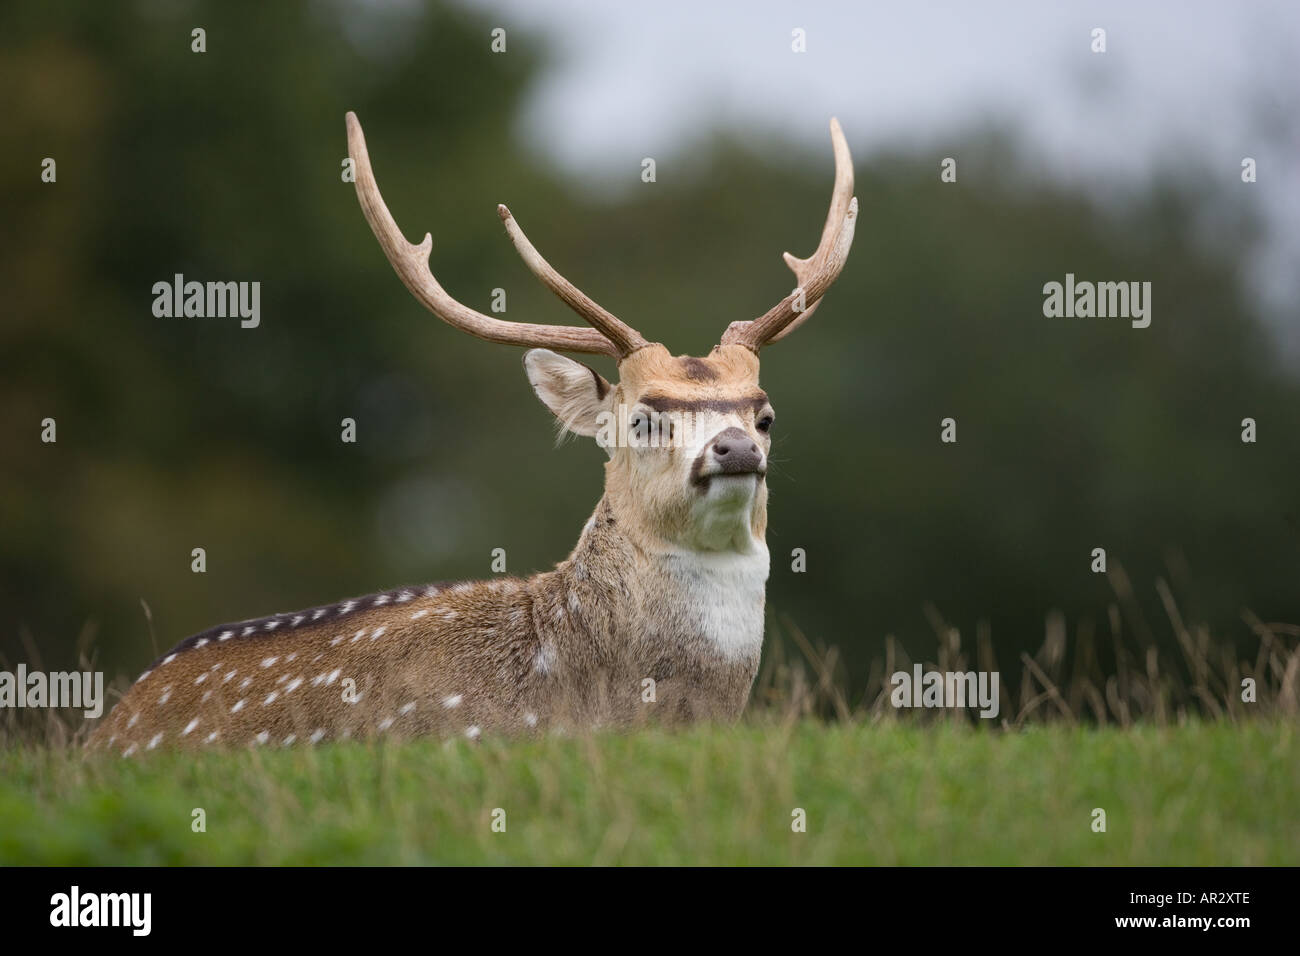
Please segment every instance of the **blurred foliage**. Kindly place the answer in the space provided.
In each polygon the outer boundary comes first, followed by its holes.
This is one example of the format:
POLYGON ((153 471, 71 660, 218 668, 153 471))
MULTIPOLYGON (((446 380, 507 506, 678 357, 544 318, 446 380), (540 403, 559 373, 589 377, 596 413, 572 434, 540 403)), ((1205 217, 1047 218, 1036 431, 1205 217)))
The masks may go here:
MULTIPOLYGON (((512 30, 508 55, 491 54, 487 19, 458 9, 322 2, 53 4, 6 5, 0 13, 0 88, 10 135, 0 157, 4 315, 0 331, 0 649, 12 660, 37 647, 51 665, 71 663, 75 643, 93 640, 108 671, 137 670, 160 649, 210 624, 292 609, 410 582, 487 575, 492 548, 506 547, 512 573, 544 568, 566 555, 600 493, 603 455, 588 442, 555 448, 550 419, 529 392, 517 351, 472 340, 425 314, 391 273, 341 175, 345 110, 359 112, 386 200, 409 238, 433 232, 432 266, 454 296, 486 312, 494 287, 507 289, 510 319, 574 322, 517 261, 493 209, 506 201, 548 258, 596 299, 678 353, 705 354, 729 321, 761 313, 791 286, 778 252, 808 253, 818 237, 832 172, 821 116, 798 143, 720 138, 659 161, 658 183, 640 184, 639 156, 629 160, 626 190, 600 205, 517 142, 512 131, 527 87, 545 61, 536 40, 512 30), (178 273, 190 279, 262 282, 262 326, 244 331, 234 319, 154 318, 152 284, 178 273), (58 444, 41 444, 40 421, 58 419, 58 444), (339 441, 342 418, 358 420, 358 443, 339 441), (207 574, 190 572, 191 548, 207 549, 207 574), (44 156, 58 160, 57 184, 39 181, 44 156), (193 26, 207 29, 207 53, 189 51, 193 26)), ((885 636, 932 646, 927 603, 960 627, 987 631, 1005 659, 1039 644, 1047 611, 1100 621, 1114 598, 1105 577, 1089 573, 1090 549, 1103 546, 1155 609, 1154 579, 1170 577, 1189 615, 1244 637, 1243 606, 1267 620, 1300 620, 1296 478, 1300 394, 1242 293, 1239 259, 1205 251, 1190 227, 1206 183, 1164 180, 1117 214, 1019 168, 1009 140, 993 135, 962 145, 959 184, 941 184, 934 155, 855 156, 862 213, 852 259, 813 324, 764 355, 764 383, 778 411, 771 493, 769 604, 819 641, 840 646, 853 674, 879 653, 885 636), (1155 319, 1145 331, 1120 320, 1043 318, 1041 285, 1069 272, 1088 280, 1151 280, 1155 319), (959 443, 939 443, 940 419, 957 418, 959 443), (1240 442, 1240 420, 1259 420, 1259 444, 1240 442), (808 573, 790 572, 793 547, 808 550, 808 573)))

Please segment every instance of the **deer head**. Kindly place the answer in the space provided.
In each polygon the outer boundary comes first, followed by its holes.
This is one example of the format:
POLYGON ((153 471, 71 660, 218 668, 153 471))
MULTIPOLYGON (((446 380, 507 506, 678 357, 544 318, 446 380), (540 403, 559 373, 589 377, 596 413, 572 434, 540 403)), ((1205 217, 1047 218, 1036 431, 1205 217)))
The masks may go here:
POLYGON ((555 326, 508 322, 479 313, 449 296, 430 271, 428 262, 433 240, 428 233, 418 246, 405 241, 378 190, 359 120, 348 112, 347 129, 359 202, 377 240, 403 283, 426 308, 448 324, 488 341, 532 347, 523 360, 531 386, 565 431, 597 438, 609 454, 605 494, 625 530, 651 548, 680 548, 695 551, 749 551, 764 537, 766 522, 766 471, 775 411, 759 384, 759 350, 788 335, 808 320, 843 267, 852 242, 857 210, 850 153, 837 120, 830 124, 836 181, 818 249, 806 259, 783 255, 798 284, 792 292, 757 319, 732 323, 707 357, 673 356, 663 345, 649 341, 576 288, 541 256, 504 204, 497 210, 517 251, 537 278, 584 319, 591 327, 555 326), (560 355, 556 351, 609 355, 618 362, 619 381, 611 384, 590 367, 560 355))

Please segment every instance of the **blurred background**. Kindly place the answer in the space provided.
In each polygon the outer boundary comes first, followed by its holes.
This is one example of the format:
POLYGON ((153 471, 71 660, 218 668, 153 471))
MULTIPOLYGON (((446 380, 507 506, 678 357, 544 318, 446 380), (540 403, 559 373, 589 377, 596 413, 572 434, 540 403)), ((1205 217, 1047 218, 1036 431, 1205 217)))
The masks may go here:
MULTIPOLYGON (((860 683, 890 636, 925 659, 943 625, 988 635, 1003 660, 1040 645, 1052 613, 1074 634, 1102 626, 1129 581, 1128 614, 1164 618, 1156 582, 1168 581, 1184 614, 1247 655, 1253 635, 1242 614, 1300 624, 1300 320, 1300 93, 1294 79, 1300 8, 1283 3, 811 5, 785 3, 608 5, 556 2, 142 2, 7 4, 0 11, 0 95, 8 131, 0 155, 0 654, 67 668, 89 647, 108 675, 139 672, 156 652, 205 627, 411 583, 489 575, 492 549, 506 548, 510 573, 527 574, 565 558, 601 492, 603 454, 589 441, 555 445, 552 423, 525 383, 519 350, 473 340, 426 314, 391 272, 342 176, 345 110, 359 112, 383 194, 408 238, 433 232, 432 268, 453 295, 483 312, 506 289, 509 320, 575 322, 520 264, 494 212, 505 201, 546 257, 592 297, 677 353, 706 354, 729 322, 761 314, 792 286, 779 253, 809 254, 819 237, 833 174, 827 119, 839 115, 854 151, 861 214, 853 256, 813 322, 763 355, 763 382, 779 414, 769 483, 772 629, 840 649, 849 680, 860 683), (1044 319, 1042 286, 1070 272, 1081 279, 1152 282, 1153 323, 1142 331, 1119 319, 1044 319), (199 281, 260 281, 262 320, 154 317, 152 285, 178 273, 199 281), (1091 573, 1096 547, 1106 548, 1111 575, 1091 573), (944 417, 957 419, 957 444, 939 442, 944 417), (1258 421, 1258 443, 1240 441, 1244 417, 1258 421), (357 442, 340 442, 342 418, 357 420, 357 442), (57 443, 41 442, 42 419, 57 420, 57 443), (1243 158, 1257 160, 1258 182, 1242 183, 1243 158), (957 182, 940 181, 943 158, 957 160, 957 182), (43 158, 57 160, 57 182, 41 182, 43 158), (191 572, 193 548, 206 549, 207 572, 191 572), (793 548, 806 549, 807 572, 791 571, 793 548), (193 28, 206 30, 206 53, 191 52, 193 28), (1105 54, 1092 52, 1094 27, 1107 30, 1105 54), (643 158, 656 160, 656 182, 641 181, 643 158)), ((1145 640, 1175 640, 1154 623, 1145 640)))

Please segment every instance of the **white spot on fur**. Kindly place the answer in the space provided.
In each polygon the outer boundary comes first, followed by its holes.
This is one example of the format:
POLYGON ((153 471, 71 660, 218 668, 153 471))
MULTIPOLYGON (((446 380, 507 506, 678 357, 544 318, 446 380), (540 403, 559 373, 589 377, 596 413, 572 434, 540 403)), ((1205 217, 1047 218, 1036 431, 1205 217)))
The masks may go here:
POLYGON ((180 736, 186 736, 195 729, 199 722, 199 718, 193 718, 186 726, 180 736))
POLYGON ((535 727, 538 721, 537 715, 531 712, 527 712, 524 716, 524 720, 527 726, 531 727, 535 727))
POLYGON ((326 612, 326 609, 322 608, 315 611, 312 616, 312 620, 316 620, 323 616, 326 612))
POLYGON ((389 729, 395 721, 392 717, 386 717, 379 722, 378 727, 379 731, 383 732, 389 729))
POLYGON ((196 686, 203 683, 208 677, 208 673, 204 672, 197 677, 194 682, 196 686))
POLYGON ((481 729, 477 725, 472 725, 466 729, 465 734, 469 739, 473 740, 478 739, 481 733, 481 729))
POLYGON ((305 616, 301 614, 294 616, 291 621, 291 625, 295 627, 299 626, 301 622, 305 619, 305 616))
POLYGON ((217 639, 223 642, 228 640, 234 636, 234 632, 229 630, 223 632, 219 635, 217 639))
POLYGON ((317 744, 325 735, 325 730, 318 728, 310 736, 308 741, 312 744, 317 744))
POLYGON ((292 652, 294 653, 289 654, 285 661, 292 662, 297 658, 298 654, 297 652, 292 652))
POLYGON ((556 655, 554 649, 548 646, 543 645, 534 658, 533 662, 533 666, 536 671, 544 675, 549 674, 554 666, 556 655))
POLYGON ((403 591, 397 596, 395 600, 400 603, 408 602, 414 598, 414 593, 407 591, 403 591))
POLYGON ((164 688, 163 692, 158 701, 158 705, 161 706, 167 703, 171 695, 172 685, 168 685, 164 688))
POLYGON ((363 637, 366 632, 364 628, 360 630, 358 630, 349 643, 354 643, 358 641, 363 637))
POLYGON ((411 615, 411 620, 417 620, 429 614, 430 613, 429 609, 421 609, 411 615))
POLYGON ((246 677, 241 683, 239 689, 242 690, 246 689, 250 686, 253 681, 253 677, 246 677))
POLYGON ((455 694, 444 697, 442 703, 445 709, 453 709, 457 707, 462 703, 463 697, 459 694, 455 694))
POLYGON ((300 677, 296 677, 289 683, 285 689, 285 694, 290 693, 299 687, 303 683, 303 679, 300 677))
POLYGON ((201 702, 206 702, 212 695, 212 690, 207 690, 209 691, 205 691, 201 698, 201 702))
POLYGON ((242 636, 250 636, 254 632, 255 628, 251 626, 246 626, 242 632, 242 636))
POLYGON ((156 748, 162 739, 164 735, 161 731, 152 737, 147 747, 147 749, 151 750, 156 748))
POLYGON ((201 648, 207 645, 210 641, 206 638, 202 638, 195 642, 195 649, 201 648))
POLYGON ((433 597, 440 593, 438 588, 435 586, 429 586, 424 592, 424 597, 433 597))
POLYGON ((141 674, 137 680, 137 682, 141 682, 145 680, 152 672, 151 670, 147 670, 141 674))
POLYGON ((276 679, 275 684, 278 685, 288 680, 289 675, 286 673, 281 675, 276 679))
POLYGON ((268 694, 264 700, 263 706, 267 706, 271 704, 278 698, 279 694, 277 691, 273 691, 269 694, 268 694))
POLYGON ((219 737, 219 731, 214 731, 209 733, 205 739, 205 744, 210 744, 219 737))
POLYGON ((259 744, 265 744, 269 739, 269 732, 263 731, 255 735, 255 741, 259 744))
POLYGON ((344 635, 340 634, 334 638, 330 642, 330 646, 334 646, 340 643, 343 639, 344 635))
POLYGON ((247 699, 243 698, 236 702, 236 704, 232 706, 231 713, 235 713, 239 711, 243 708, 245 704, 247 699))
POLYGON ((133 713, 130 718, 127 724, 127 728, 129 729, 135 726, 138 721, 139 713, 133 713))
POLYGON ((137 748, 137 744, 133 743, 123 751, 122 756, 124 757, 128 757, 132 756, 135 752, 137 748))
POLYGON ((574 612, 578 611, 580 607, 580 602, 576 592, 571 592, 568 599, 568 605, 570 610, 574 612))
POLYGON ((392 599, 387 595, 379 595, 374 601, 372 606, 381 606, 387 604, 392 599))
POLYGON ((260 666, 263 668, 268 668, 274 665, 279 660, 279 656, 271 656, 273 657, 264 658, 261 662, 260 666))
POLYGON ((399 709, 399 715, 407 715, 415 709, 416 705, 414 700, 403 705, 399 709))
POLYGON ((277 619, 273 619, 265 624, 265 630, 273 630, 278 627, 281 622, 277 619))
POLYGON ((225 675, 225 676, 222 682, 223 684, 228 682, 232 679, 237 675, 237 670, 233 669, 225 675))
POLYGON ((382 626, 377 628, 372 632, 371 636, 371 640, 377 639, 383 635, 386 631, 386 626, 382 626))
POLYGON ((337 680, 341 673, 341 669, 336 669, 331 672, 325 682, 326 686, 332 685, 337 680))
POLYGON ((463 594, 473 590, 474 586, 473 584, 466 582, 455 584, 450 590, 454 593, 463 594))
POLYGON ((344 615, 356 607, 356 602, 350 599, 339 606, 339 613, 344 615))
POLYGON ((441 609, 438 614, 445 620, 448 621, 454 620, 458 615, 456 611, 452 609, 441 609))
POLYGON ((284 746, 288 746, 292 744, 296 739, 296 734, 290 734, 284 739, 283 744, 284 746))
POLYGON ((176 658, 177 654, 173 653, 167 656, 163 659, 162 664, 165 665, 171 662, 176 658))

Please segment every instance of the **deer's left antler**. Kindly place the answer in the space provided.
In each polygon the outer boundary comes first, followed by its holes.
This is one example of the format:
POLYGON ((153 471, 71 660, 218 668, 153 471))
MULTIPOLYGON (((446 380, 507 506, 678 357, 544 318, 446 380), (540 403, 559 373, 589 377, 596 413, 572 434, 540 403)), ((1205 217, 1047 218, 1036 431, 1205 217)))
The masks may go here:
POLYGON ((853 196, 854 178, 851 155, 838 120, 832 117, 830 125, 836 172, 830 206, 818 248, 809 258, 801 259, 784 252, 784 260, 795 275, 798 286, 784 299, 762 316, 753 320, 732 323, 722 337, 721 344, 741 344, 756 352, 763 346, 784 338, 810 318, 822 296, 838 276, 846 261, 853 240, 858 200, 853 196))

